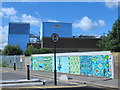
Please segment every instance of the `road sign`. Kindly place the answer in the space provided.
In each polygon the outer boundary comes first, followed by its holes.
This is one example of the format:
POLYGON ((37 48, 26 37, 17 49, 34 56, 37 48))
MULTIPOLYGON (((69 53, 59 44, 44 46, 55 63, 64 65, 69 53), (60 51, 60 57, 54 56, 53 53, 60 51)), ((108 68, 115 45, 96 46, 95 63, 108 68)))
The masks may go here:
POLYGON ((54 33, 53 33, 51 37, 52 37, 52 41, 55 43, 57 43, 59 41, 59 37, 58 34, 54 33))
POLYGON ((53 33, 51 37, 52 37, 52 41, 54 42, 54 84, 57 85, 57 75, 56 72, 57 74, 56 65, 56 45, 59 40, 59 38, 58 34, 54 33, 53 33))

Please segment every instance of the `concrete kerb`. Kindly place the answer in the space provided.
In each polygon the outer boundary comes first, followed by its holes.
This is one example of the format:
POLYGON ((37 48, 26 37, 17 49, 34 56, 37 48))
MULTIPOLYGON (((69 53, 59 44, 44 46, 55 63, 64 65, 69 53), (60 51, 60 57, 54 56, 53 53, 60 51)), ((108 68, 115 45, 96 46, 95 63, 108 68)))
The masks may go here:
POLYGON ((39 79, 33 79, 29 80, 25 79, 20 79, 18 80, 11 80, 7 81, 9 80, 4 80, 0 81, 0 84, 4 84, 17 83, 24 83, 37 82, 44 82, 39 79))
POLYGON ((120 88, 120 87, 113 86, 109 85, 105 85, 97 83, 90 82, 86 81, 79 81, 79 83, 84 84, 88 86, 97 87, 110 88, 116 88, 116 89, 120 88))
POLYGON ((31 83, 16 83, 4 84, 0 84, 0 87, 12 87, 21 86, 25 86, 29 85, 27 86, 32 85, 43 85, 43 82, 33 82, 31 83))
POLYGON ((45 87, 41 86, 39 86, 35 87, 37 86, 31 87, 11 87, 5 88, 5 90, 9 89, 10 90, 10 89, 14 90, 19 89, 33 89, 31 88, 38 89, 44 89, 42 88, 47 89, 53 89, 62 88, 60 89, 65 88, 73 88, 82 87, 86 87, 86 85, 80 85, 76 86, 43 86, 45 87))

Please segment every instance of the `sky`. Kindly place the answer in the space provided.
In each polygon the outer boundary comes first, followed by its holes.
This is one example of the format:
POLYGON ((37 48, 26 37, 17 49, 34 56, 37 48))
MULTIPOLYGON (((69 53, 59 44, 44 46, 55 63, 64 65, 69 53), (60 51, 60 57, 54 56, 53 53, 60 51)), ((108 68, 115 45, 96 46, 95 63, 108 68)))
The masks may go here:
POLYGON ((0 42, 0 49, 3 49, 8 42, 8 28, 9 22, 25 22, 30 23, 30 33, 37 35, 39 34, 40 30, 40 26, 41 22, 45 21, 52 22, 67 22, 72 23, 72 31, 73 35, 79 36, 80 35, 94 35, 99 36, 105 34, 103 33, 107 34, 109 29, 110 31, 112 28, 113 23, 114 25, 115 20, 117 20, 118 16, 118 3, 116 2, 2 2, 2 4, 0 10, 0 17, 2 20, 0 23, 0 33, 3 35, 0 35, 0 39, 2 39, 2 42, 0 42))

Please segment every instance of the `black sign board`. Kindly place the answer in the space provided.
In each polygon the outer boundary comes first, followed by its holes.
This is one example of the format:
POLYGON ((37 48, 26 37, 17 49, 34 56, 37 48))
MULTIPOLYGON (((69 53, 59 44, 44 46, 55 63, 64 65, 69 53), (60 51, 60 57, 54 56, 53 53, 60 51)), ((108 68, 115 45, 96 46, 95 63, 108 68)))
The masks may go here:
POLYGON ((52 41, 55 43, 57 43, 59 41, 59 37, 58 34, 54 33, 53 33, 51 37, 52 37, 52 41))

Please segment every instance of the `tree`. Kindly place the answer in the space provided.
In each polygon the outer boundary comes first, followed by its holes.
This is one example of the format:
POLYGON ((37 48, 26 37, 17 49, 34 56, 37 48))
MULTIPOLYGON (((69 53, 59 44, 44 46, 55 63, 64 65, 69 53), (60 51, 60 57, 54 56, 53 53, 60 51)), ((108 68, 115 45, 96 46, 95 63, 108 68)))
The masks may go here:
POLYGON ((27 56, 30 56, 32 54, 36 54, 38 52, 37 49, 32 46, 28 46, 24 53, 26 57, 27 56))
POLYGON ((3 55, 22 55, 22 51, 23 52, 19 45, 9 45, 5 46, 5 47, 3 51, 3 55))
POLYGON ((103 50, 109 50, 113 52, 120 52, 120 18, 119 16, 118 21, 117 19, 113 25, 112 30, 113 31, 109 31, 108 35, 101 40, 98 44, 99 47, 103 50))

